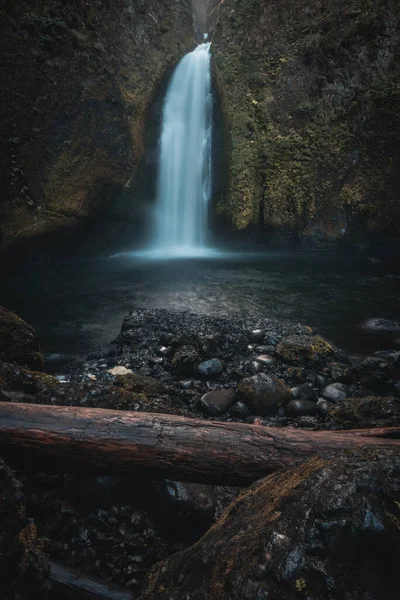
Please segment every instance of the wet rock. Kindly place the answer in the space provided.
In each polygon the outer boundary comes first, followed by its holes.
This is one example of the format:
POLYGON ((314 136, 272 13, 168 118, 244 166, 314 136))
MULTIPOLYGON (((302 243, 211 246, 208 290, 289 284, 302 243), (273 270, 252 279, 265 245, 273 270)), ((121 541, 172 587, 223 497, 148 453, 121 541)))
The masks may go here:
POLYGON ((22 484, 0 458, 0 557, 0 595, 3 600, 34 600, 38 598, 46 599, 49 587, 48 575, 49 567, 40 549, 41 544, 37 536, 36 526, 32 519, 28 518, 26 512, 26 502, 23 492, 22 484))
POLYGON ((277 346, 276 351, 279 356, 284 360, 288 362, 297 363, 304 360, 312 362, 322 362, 333 357, 334 351, 331 345, 320 336, 294 335, 290 335, 282 339, 277 346))
POLYGON ((318 374, 315 379, 315 384, 318 388, 322 389, 328 386, 330 382, 330 380, 327 376, 320 374, 318 374))
POLYGON ((230 408, 229 413, 232 417, 240 419, 246 419, 250 414, 250 413, 249 409, 245 403, 241 402, 237 402, 230 408))
POLYGON ((334 404, 323 398, 319 398, 316 404, 318 414, 319 414, 324 417, 327 415, 330 408, 334 404))
POLYGON ((371 318, 364 322, 363 327, 366 329, 374 331, 393 332, 400 332, 400 322, 395 320, 380 318, 371 318))
POLYGON ((169 347, 165 347, 167 346, 159 345, 155 350, 155 352, 158 356, 163 357, 170 356, 172 352, 172 349, 169 347))
POLYGON ((193 389, 195 384, 194 380, 184 380, 179 382, 179 387, 185 390, 193 389))
POLYGON ((183 374, 192 375, 196 372, 196 368, 200 361, 200 358, 198 353, 194 346, 188 345, 184 345, 179 348, 174 355, 172 361, 172 365, 183 374))
POLYGON ((236 397, 236 393, 234 390, 224 389, 217 389, 209 392, 202 396, 198 403, 198 406, 201 411, 209 415, 217 416, 223 414, 235 403, 236 397))
POLYGON ((380 397, 370 396, 365 398, 350 398, 330 407, 328 411, 329 417, 346 429, 356 429, 398 426, 400 422, 400 398, 380 397))
POLYGON ((238 390, 240 398, 248 407, 253 414, 262 415, 274 414, 279 408, 283 406, 293 398, 291 391, 283 382, 270 375, 263 373, 258 374, 244 379, 239 383, 238 390))
POLYGON ((248 334, 248 340, 252 343, 253 343, 257 344, 263 342, 265 335, 265 331, 260 329, 255 329, 248 334))
POLYGON ((252 362, 251 360, 249 367, 250 371, 252 374, 256 374, 263 371, 263 365, 257 360, 253 360, 252 362))
POLYGON ((313 389, 309 386, 305 384, 298 386, 291 389, 294 398, 300 400, 305 400, 315 402, 317 401, 316 395, 313 389))
POLYGON ((394 367, 394 363, 386 358, 372 356, 374 357, 369 357, 357 365, 353 370, 354 375, 361 384, 367 388, 372 390, 383 391, 388 387, 394 367))
POLYGON ((256 357, 256 361, 258 361, 261 365, 265 366, 272 367, 277 365, 277 360, 273 357, 267 354, 263 354, 256 357))
POLYGON ((37 371, 33 371, 11 364, 0 361, 0 389, 9 391, 18 392, 29 395, 34 395, 44 390, 51 389, 60 384, 56 377, 37 371))
POLYGON ((7 309, 0 307, 0 360, 10 363, 12 363, 35 370, 41 370, 43 367, 43 357, 40 351, 40 345, 35 330, 16 315, 7 309))
POLYGON ((334 383, 327 386, 322 390, 322 394, 323 398, 331 402, 337 403, 345 398, 348 394, 348 390, 347 386, 341 383, 334 383))
POLYGON ((166 394, 168 390, 164 384, 153 378, 142 375, 138 373, 132 373, 132 370, 130 373, 122 375, 117 375, 115 382, 115 385, 124 389, 125 390, 136 393, 142 393, 149 396, 166 394))
POLYGON ((198 373, 202 378, 207 379, 218 377, 223 371, 223 363, 219 359, 213 358, 203 362, 199 365, 197 369, 198 373))
POLYGON ((330 377, 334 381, 347 384, 355 383, 356 378, 349 365, 344 364, 335 362, 329 364, 330 377))
POLYGON ((397 587, 397 568, 400 550, 400 535, 397 499, 400 493, 400 457, 398 449, 378 449, 335 454, 330 457, 315 457, 290 470, 276 473, 245 490, 195 546, 169 558, 151 569, 142 592, 141 600, 198 600, 209 597, 224 600, 265 599, 297 600, 301 594, 314 600, 339 599, 365 600, 369 598, 395 600, 397 587))
POLYGON ((293 400, 287 404, 285 408, 286 413, 288 417, 312 416, 317 413, 317 408, 316 403, 308 400, 293 400))

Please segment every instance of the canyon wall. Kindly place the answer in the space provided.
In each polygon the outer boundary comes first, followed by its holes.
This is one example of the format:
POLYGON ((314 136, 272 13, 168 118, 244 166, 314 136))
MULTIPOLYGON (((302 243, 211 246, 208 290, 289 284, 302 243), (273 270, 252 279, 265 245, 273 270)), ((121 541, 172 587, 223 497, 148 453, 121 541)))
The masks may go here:
POLYGON ((71 231, 100 211, 112 206, 125 186, 133 177, 144 147, 143 134, 146 111, 160 82, 169 68, 195 44, 189 0, 99 0, 91 2, 74 2, 70 0, 37 0, 21 2, 6 1, 2 3, 0 25, 1 78, 0 103, 0 171, 1 191, 0 250, 23 247, 31 249, 45 236, 58 243, 61 232, 71 231))
POLYGON ((218 212, 225 225, 268 243, 295 243, 325 246, 348 242, 354 245, 384 244, 400 236, 400 11, 396 0, 226 0, 219 6, 219 19, 213 37, 213 48, 219 92, 222 99, 227 145, 230 149, 230 178, 228 191, 218 203, 218 212))

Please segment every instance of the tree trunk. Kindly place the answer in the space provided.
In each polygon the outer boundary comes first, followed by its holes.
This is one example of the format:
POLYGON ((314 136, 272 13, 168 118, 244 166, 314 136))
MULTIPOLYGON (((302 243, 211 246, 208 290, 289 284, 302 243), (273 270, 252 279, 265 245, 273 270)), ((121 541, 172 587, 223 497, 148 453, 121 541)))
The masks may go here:
POLYGON ((0 454, 14 466, 19 458, 31 469, 101 473, 115 475, 139 472, 154 477, 160 477, 192 482, 217 483, 223 485, 246 485, 280 468, 292 466, 315 454, 327 453, 338 450, 381 445, 400 446, 400 428, 342 431, 307 431, 291 428, 274 428, 236 423, 205 421, 170 415, 130 412, 90 408, 49 406, 0 402, 0 454))

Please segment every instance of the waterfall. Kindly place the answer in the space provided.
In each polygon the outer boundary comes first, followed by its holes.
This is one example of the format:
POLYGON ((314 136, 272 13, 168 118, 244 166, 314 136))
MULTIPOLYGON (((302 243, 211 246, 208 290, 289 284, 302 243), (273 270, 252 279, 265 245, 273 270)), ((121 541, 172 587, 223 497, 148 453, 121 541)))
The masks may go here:
POLYGON ((207 214, 211 191, 211 158, 212 112, 210 59, 210 43, 203 43, 193 51, 184 56, 174 71, 164 102, 158 172, 155 234, 151 250, 166 255, 191 256, 204 253, 207 245, 207 214))

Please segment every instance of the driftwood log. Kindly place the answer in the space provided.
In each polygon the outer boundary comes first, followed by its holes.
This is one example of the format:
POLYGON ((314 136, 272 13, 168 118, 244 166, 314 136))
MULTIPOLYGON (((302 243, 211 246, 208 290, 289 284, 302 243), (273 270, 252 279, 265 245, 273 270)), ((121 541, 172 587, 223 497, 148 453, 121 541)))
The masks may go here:
POLYGON ((0 453, 11 465, 21 467, 21 461, 28 469, 101 473, 114 475, 140 473, 153 477, 160 477, 192 482, 216 483, 222 485, 246 485, 280 468, 290 467, 311 456, 339 450, 381 445, 400 446, 400 428, 340 431, 307 431, 291 428, 271 428, 263 426, 234 423, 204 421, 171 415, 119 411, 102 409, 0 402, 0 453))
POLYGON ((49 560, 50 571, 49 576, 52 581, 61 586, 73 590, 74 598, 82 597, 103 600, 134 600, 134 596, 130 591, 109 582, 96 577, 86 575, 75 569, 64 565, 53 560, 49 560))

